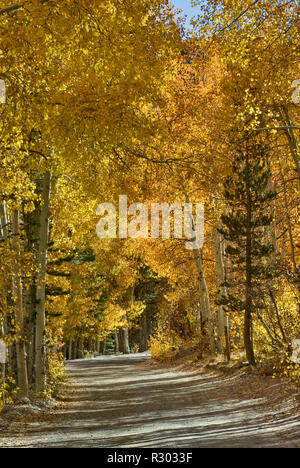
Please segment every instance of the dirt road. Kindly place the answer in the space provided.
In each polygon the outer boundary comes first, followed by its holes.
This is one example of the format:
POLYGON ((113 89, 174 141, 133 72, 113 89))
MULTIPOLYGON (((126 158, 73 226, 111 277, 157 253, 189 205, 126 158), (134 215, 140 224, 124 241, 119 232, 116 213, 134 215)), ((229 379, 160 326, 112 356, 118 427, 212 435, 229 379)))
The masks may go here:
POLYGON ((80 448, 107 447, 111 448, 148 447, 156 448, 231 447, 300 447, 300 426, 296 416, 267 406, 263 398, 249 399, 236 398, 234 394, 234 379, 222 377, 214 373, 200 375, 190 371, 180 372, 152 367, 148 363, 142 364, 149 357, 141 355, 102 357, 94 359, 73 361, 68 364, 68 369, 71 379, 67 389, 68 401, 64 406, 56 410, 54 416, 29 422, 24 434, 3 434, 0 438, 0 448, 8 446, 38 448, 80 448))

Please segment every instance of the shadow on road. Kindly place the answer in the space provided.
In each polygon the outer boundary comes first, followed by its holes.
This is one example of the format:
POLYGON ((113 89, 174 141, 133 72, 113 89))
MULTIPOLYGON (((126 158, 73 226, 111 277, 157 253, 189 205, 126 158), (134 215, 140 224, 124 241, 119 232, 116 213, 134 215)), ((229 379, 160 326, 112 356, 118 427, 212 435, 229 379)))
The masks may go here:
POLYGON ((70 377, 67 404, 56 415, 53 421, 45 421, 30 427, 23 447, 64 447, 68 448, 85 447, 156 447, 176 448, 211 447, 296 447, 300 439, 299 423, 296 418, 265 413, 263 409, 265 402, 261 399, 240 401, 231 396, 230 388, 235 384, 231 379, 223 379, 216 374, 201 375, 190 372, 177 372, 153 369, 139 365, 150 358, 144 354, 126 356, 99 357, 95 359, 71 361, 67 364, 70 377))

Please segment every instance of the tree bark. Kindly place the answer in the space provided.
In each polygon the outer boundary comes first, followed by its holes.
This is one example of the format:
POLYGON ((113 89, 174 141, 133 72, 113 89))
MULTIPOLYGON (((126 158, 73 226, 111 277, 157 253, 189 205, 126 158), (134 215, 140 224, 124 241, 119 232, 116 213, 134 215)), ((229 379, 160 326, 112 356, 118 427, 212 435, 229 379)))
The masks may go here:
POLYGON ((144 352, 147 351, 148 330, 147 318, 147 314, 145 309, 140 319, 140 325, 139 348, 140 352, 144 352))
POLYGON ((73 356, 72 352, 73 348, 73 343, 72 339, 70 339, 68 345, 68 360, 72 360, 73 356))
MULTIPOLYGON (((202 254, 201 249, 194 249, 193 251, 195 264, 198 272, 199 278, 200 303, 201 305, 201 322, 202 327, 207 327, 209 339, 210 352, 213 356, 216 352, 216 348, 214 336, 214 327, 211 310, 210 304, 209 293, 203 269, 202 254)), ((189 203, 189 197, 184 187, 186 202, 189 203)), ((194 220, 192 215, 191 220, 193 230, 195 230, 195 225, 194 220)))
MULTIPOLYGON (((214 230, 214 240, 215 254, 217 275, 218 289, 218 297, 220 300, 222 296, 227 297, 227 289, 224 284, 226 280, 226 274, 224 258, 224 241, 221 234, 217 229, 222 226, 217 226, 214 230)), ((230 340, 227 334, 229 335, 229 322, 226 318, 226 311, 223 305, 218 305, 218 329, 217 348, 219 352, 223 352, 224 348, 222 342, 223 337, 225 337, 225 355, 228 361, 230 358, 230 340)))
MULTIPOLYGON (((130 354, 129 334, 128 319, 127 315, 125 315, 124 318, 125 322, 125 326, 123 327, 122 340, 123 338, 122 351, 125 354, 130 354)), ((134 286, 133 286, 130 291, 130 304, 133 305, 134 299, 134 286)))
POLYGON ((256 365, 255 357, 253 348, 252 331, 252 311, 253 307, 252 292, 252 201, 250 189, 250 183, 249 176, 250 178, 249 157, 246 153, 246 170, 248 174, 248 179, 246 185, 246 208, 247 212, 246 235, 246 266, 245 303, 244 330, 244 343, 247 359, 250 365, 256 365))
POLYGON ((209 337, 210 349, 211 354, 216 354, 216 349, 214 337, 214 330, 211 310, 208 289, 203 269, 202 255, 200 249, 194 249, 194 258, 198 273, 199 277, 200 303, 201 301, 202 326, 207 326, 208 333, 209 337))
POLYGON ((120 350, 119 341, 118 331, 116 329, 115 331, 115 352, 118 353, 119 353, 120 350))
MULTIPOLYGON (((27 341, 26 345, 28 374, 29 383, 32 385, 34 381, 35 351, 36 318, 36 297, 37 293, 36 272, 34 272, 30 278, 25 279, 25 289, 24 298, 26 314, 26 331, 27 341)), ((39 247, 40 227, 40 218, 41 212, 40 207, 37 203, 33 212, 27 214, 23 212, 23 218, 24 228, 26 235, 27 242, 25 247, 27 252, 36 258, 39 247)))
POLYGON ((35 355, 35 372, 36 376, 35 389, 37 393, 41 393, 44 391, 46 382, 45 357, 45 313, 46 291, 46 275, 47 253, 49 229, 49 215, 50 193, 50 185, 51 177, 49 172, 43 175, 42 186, 42 203, 40 219, 40 237, 38 257, 37 287, 36 298, 36 332, 35 355))
POLYGON ((281 116, 284 123, 286 127, 285 132, 287 136, 288 140, 288 142, 292 157, 295 165, 295 169, 298 175, 299 181, 300 179, 300 165, 299 148, 298 143, 293 127, 287 108, 283 106, 280 110, 281 116))
POLYGON ((126 316, 124 318, 125 322, 126 320, 126 325, 124 326, 122 335, 123 341, 123 346, 122 346, 124 355, 125 354, 130 354, 129 337, 128 319, 126 314, 126 316))
POLYGON ((16 343, 17 365, 17 369, 19 392, 19 396, 22 398, 28 396, 28 381, 27 368, 25 344, 24 327, 23 304, 23 297, 22 284, 21 271, 20 232, 20 226, 19 211, 14 210, 12 217, 12 230, 13 240, 12 244, 15 256, 15 268, 13 280, 13 287, 15 303, 15 319, 17 331, 16 332, 16 343))
MULTIPOLYGON (((297 264, 296 253, 295 243, 294 240, 292 226, 292 221, 290 216, 287 190, 287 186, 280 158, 277 158, 278 164, 279 164, 281 180, 283 188, 284 201, 285 209, 285 215, 287 227, 287 230, 289 238, 291 251, 292 261, 293 265, 294 273, 297 273, 299 269, 297 264)), ((297 285, 300 291, 300 287, 299 282, 297 285)))
MULTIPOLYGON (((6 332, 7 308, 7 286, 4 280, 2 295, 3 293, 3 302, 2 306, 3 308, 3 320, 0 321, 0 339, 4 341, 5 340, 6 332)), ((4 205, 0 205, 0 225, 1 229, 0 230, 1 238, 5 243, 7 240, 7 222, 4 209, 4 205)), ((0 364, 0 385, 5 384, 6 364, 5 362, 0 364)), ((5 404, 5 396, 3 393, 3 401, 5 404)), ((1 267, 1 260, 0 258, 0 269, 1 267)))

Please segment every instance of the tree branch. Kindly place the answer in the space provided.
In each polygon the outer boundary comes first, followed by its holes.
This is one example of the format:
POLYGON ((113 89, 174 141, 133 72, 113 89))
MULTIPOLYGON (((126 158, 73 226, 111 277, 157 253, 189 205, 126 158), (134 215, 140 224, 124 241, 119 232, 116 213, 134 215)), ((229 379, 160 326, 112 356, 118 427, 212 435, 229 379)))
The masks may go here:
POLYGON ((300 130, 300 126, 289 125, 287 126, 269 127, 260 128, 255 130, 256 132, 270 130, 284 130, 295 129, 300 130))
POLYGON ((17 3, 7 7, 0 10, 0 15, 7 13, 9 13, 18 9, 20 9, 23 5, 17 3))

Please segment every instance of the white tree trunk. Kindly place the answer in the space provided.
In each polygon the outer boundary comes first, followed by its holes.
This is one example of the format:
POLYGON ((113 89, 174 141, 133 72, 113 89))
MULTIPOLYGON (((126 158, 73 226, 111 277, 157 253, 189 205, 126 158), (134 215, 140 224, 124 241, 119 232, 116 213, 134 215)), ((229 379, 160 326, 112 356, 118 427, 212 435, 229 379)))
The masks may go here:
POLYGON ((118 353, 119 353, 119 339, 118 332, 116 329, 114 333, 115 335, 115 352, 118 353))
POLYGON ((44 391, 46 382, 45 359, 45 318, 46 286, 46 276, 47 254, 49 230, 49 216, 50 194, 50 185, 51 177, 49 172, 43 175, 42 192, 42 202, 40 220, 40 237, 38 257, 37 286, 36 299, 37 303, 36 308, 36 328, 35 359, 35 379, 36 377, 35 387, 36 393, 41 393, 44 391))
MULTIPOLYGON (((4 201, 3 204, 0 204, 0 224, 1 228, 0 233, 1 237, 4 242, 7 242, 8 238, 8 223, 6 209, 6 205, 4 201)), ((3 303, 5 322, 6 322, 7 300, 7 294, 8 288, 7 283, 5 278, 2 279, 4 279, 3 288, 3 303)), ((4 324, 4 331, 6 330, 6 326, 4 324)), ((0 262, 0 268, 1 266, 1 260, 0 262)))
MULTIPOLYGON (((218 230, 218 225, 214 230, 214 243, 216 266, 217 275, 218 291, 218 297, 226 296, 226 288, 223 283, 225 282, 225 270, 223 250, 223 241, 222 236, 218 230)), ((218 305, 218 334, 217 347, 219 352, 223 351, 222 339, 225 333, 225 311, 223 305, 218 305)))
POLYGON ((15 257, 14 263, 15 265, 13 279, 13 294, 15 303, 15 307, 16 337, 17 364, 18 384, 20 397, 28 397, 28 381, 27 368, 25 344, 24 329, 23 304, 21 271, 20 232, 20 228, 19 211, 14 210, 12 217, 12 230, 13 240, 12 245, 15 257))
POLYGON ((216 350, 215 342, 214 337, 214 330, 213 321, 210 304, 208 288, 204 274, 201 250, 199 249, 194 249, 194 258, 198 273, 199 278, 200 301, 201 305, 202 325, 206 326, 208 331, 210 347, 211 354, 215 354, 216 350))
POLYGON ((72 339, 69 340, 68 349, 68 360, 72 360, 73 356, 72 352, 73 348, 73 343, 72 339))
MULTIPOLYGON (((124 354, 130 354, 129 335, 128 318, 126 314, 124 317, 125 322, 125 326, 123 328, 122 338, 123 338, 122 350, 124 354)), ((130 294, 130 304, 133 305, 134 299, 134 285, 131 289, 130 294)))
MULTIPOLYGON (((7 305, 7 286, 4 278, 3 287, 3 301, 2 305, 3 309, 3 320, 0 321, 0 339, 5 339, 6 331, 7 325, 6 327, 7 305)), ((0 234, 1 238, 5 243, 7 240, 7 234, 8 236, 7 227, 7 222, 4 202, 2 206, 0 203, 0 234)), ((1 363, 0 361, 0 385, 5 384, 5 378, 6 366, 5 362, 1 363)), ((5 404, 5 395, 3 395, 3 401, 5 404)), ((0 268, 2 267, 0 258, 0 268)))
MULTIPOLYGON (((203 269, 202 254, 200 249, 193 249, 195 264, 198 272, 199 278, 199 288, 200 296, 201 312, 201 316, 202 326, 208 327, 207 328, 209 338, 210 351, 213 356, 216 352, 216 348, 214 336, 214 327, 210 304, 209 293, 203 269)), ((195 231, 195 224, 193 216, 191 214, 191 222, 193 230, 195 231)), ((188 203, 190 202, 188 194, 183 186, 185 192, 186 202, 188 203)))

